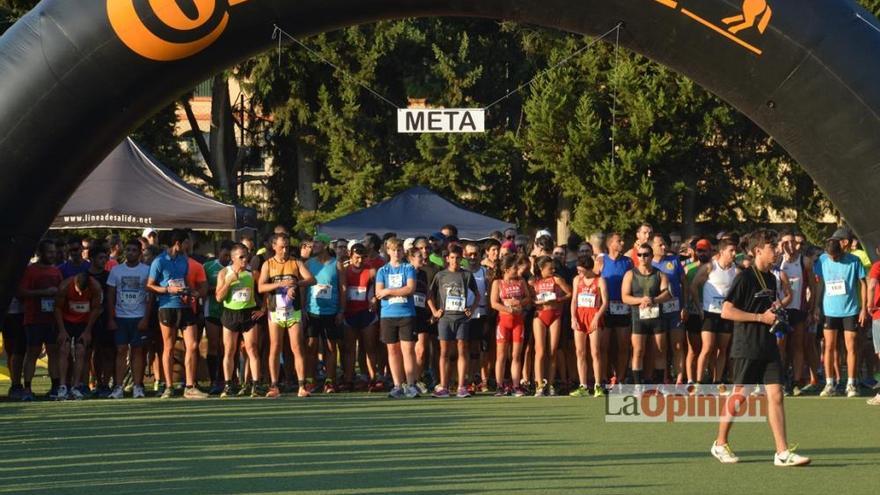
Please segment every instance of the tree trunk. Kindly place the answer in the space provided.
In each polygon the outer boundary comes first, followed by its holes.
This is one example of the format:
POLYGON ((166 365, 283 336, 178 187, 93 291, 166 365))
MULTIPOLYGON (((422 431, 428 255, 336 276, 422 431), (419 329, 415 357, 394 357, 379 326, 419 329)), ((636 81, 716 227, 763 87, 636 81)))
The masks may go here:
POLYGON ((314 190, 314 184, 317 178, 317 166, 315 160, 315 150, 311 139, 303 134, 299 134, 296 142, 297 158, 297 194, 301 209, 305 211, 317 211, 317 197, 314 190))
POLYGON ((221 73, 214 76, 212 83, 212 95, 211 124, 209 150, 213 166, 212 171, 215 175, 216 185, 231 198, 236 199, 237 192, 234 181, 235 177, 231 177, 231 173, 234 169, 237 152, 234 134, 234 123, 229 93, 228 81, 225 74, 221 73))

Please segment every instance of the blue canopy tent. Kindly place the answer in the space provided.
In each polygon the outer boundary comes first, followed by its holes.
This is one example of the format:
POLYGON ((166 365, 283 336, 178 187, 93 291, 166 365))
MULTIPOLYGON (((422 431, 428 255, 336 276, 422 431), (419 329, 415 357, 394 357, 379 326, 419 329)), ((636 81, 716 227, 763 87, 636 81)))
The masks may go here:
POLYGON ((452 202, 421 186, 417 186, 402 192, 392 198, 370 207, 323 224, 318 227, 318 232, 329 235, 332 239, 361 239, 365 233, 372 232, 381 235, 387 232, 393 232, 402 238, 428 235, 439 230, 445 224, 455 225, 458 229, 460 238, 473 240, 485 238, 493 231, 502 231, 515 225, 470 211, 452 202))

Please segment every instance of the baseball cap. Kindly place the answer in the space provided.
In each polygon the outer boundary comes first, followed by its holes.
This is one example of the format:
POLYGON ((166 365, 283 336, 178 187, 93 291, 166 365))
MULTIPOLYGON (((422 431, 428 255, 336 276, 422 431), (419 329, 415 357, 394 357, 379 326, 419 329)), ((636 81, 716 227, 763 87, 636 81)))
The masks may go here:
POLYGON ((712 245, 710 241, 706 239, 699 239, 694 247, 698 250, 703 250, 708 251, 712 249, 712 245))
POLYGON ((411 237, 407 238, 403 241, 403 247, 405 251, 409 251, 412 248, 415 241, 415 238, 411 237))
POLYGON ((151 228, 145 228, 142 233, 142 237, 148 237, 152 234, 157 234, 157 232, 155 229, 151 228))
POLYGON ((440 241, 444 241, 446 240, 446 236, 441 232, 436 232, 430 235, 430 239, 435 239, 440 241))
POLYGON ((510 251, 514 251, 516 250, 516 246, 514 242, 509 240, 501 244, 501 247, 509 250, 510 251))
POLYGON ((331 243, 333 241, 332 240, 329 235, 321 233, 317 233, 313 238, 313 242, 320 242, 326 245, 331 243))
POLYGON ((839 240, 850 239, 852 236, 852 232, 848 228, 844 227, 839 227, 827 240, 839 240))
POLYGON ((349 251, 351 250, 354 245, 360 242, 361 241, 355 240, 354 239, 349 241, 348 242, 347 247, 349 251))
POLYGON ((552 234, 549 230, 543 229, 537 232, 535 236, 535 239, 545 236, 553 238, 552 234))

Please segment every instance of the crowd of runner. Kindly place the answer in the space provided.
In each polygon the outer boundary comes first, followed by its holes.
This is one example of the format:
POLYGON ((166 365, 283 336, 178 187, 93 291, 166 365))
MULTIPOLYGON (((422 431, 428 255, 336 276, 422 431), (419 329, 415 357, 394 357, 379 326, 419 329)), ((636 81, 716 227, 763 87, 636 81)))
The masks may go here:
MULTIPOLYGON (((32 385, 38 360, 45 352, 51 384, 49 399, 146 397, 145 377, 152 377, 152 393, 164 399, 178 395, 192 399, 235 396, 269 397, 364 391, 387 393, 391 398, 470 396, 478 392, 504 396, 601 396, 618 383, 714 386, 722 394, 731 382, 730 358, 765 359, 754 354, 768 338, 775 341, 784 369, 780 371, 787 395, 856 396, 869 393, 880 374, 880 262, 873 264, 847 228, 838 229, 822 247, 809 246, 804 236, 793 232, 780 233, 774 273, 778 282, 775 304, 789 328, 732 342, 733 323, 721 316, 737 274, 751 268, 746 239, 731 231, 709 238, 673 239, 643 224, 630 245, 618 232, 557 244, 548 230, 529 237, 510 229, 476 241, 460 240, 452 224, 431 235, 406 239, 370 233, 357 240, 333 239, 321 234, 293 245, 287 228, 277 226, 261 247, 249 239, 222 242, 207 260, 195 255, 192 233, 176 229, 161 240, 153 229, 124 242, 113 235, 103 242, 76 237, 41 241, 34 260, 26 269, 3 323, 3 343, 11 376, 10 400, 34 400, 32 385)), ((880 405, 880 393, 868 403, 880 405)))

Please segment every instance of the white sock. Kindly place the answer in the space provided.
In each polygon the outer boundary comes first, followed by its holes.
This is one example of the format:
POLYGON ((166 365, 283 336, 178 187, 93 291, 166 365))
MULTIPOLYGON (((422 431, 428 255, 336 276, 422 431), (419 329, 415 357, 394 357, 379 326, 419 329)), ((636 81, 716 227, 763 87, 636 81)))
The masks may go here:
POLYGON ((829 383, 832 387, 836 387, 837 383, 837 381, 835 378, 830 378, 828 381, 828 385, 829 383))
POLYGON ((856 381, 855 378, 848 378, 847 381, 847 385, 850 386, 850 385, 855 386, 856 381))

